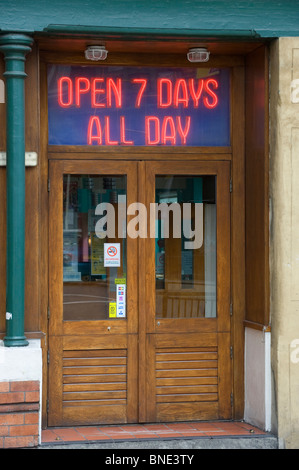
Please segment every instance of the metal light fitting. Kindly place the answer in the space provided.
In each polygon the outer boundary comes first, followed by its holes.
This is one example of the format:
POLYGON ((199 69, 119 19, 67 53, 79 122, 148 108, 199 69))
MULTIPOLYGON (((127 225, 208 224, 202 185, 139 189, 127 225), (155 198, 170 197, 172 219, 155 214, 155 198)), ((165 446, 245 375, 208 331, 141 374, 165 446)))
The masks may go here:
POLYGON ((209 60, 210 52, 204 47, 197 47, 189 49, 187 56, 188 61, 193 62, 191 63, 202 62, 206 62, 209 60))
POLYGON ((96 61, 100 60, 104 60, 107 58, 108 52, 103 45, 90 45, 92 46, 88 46, 85 51, 85 58, 88 60, 96 61))

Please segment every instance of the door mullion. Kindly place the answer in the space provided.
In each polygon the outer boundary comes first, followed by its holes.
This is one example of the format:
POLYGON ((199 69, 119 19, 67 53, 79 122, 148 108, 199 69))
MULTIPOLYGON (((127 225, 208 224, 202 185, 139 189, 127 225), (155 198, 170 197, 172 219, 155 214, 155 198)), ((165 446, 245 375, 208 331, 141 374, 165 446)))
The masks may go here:
MULTIPOLYGON (((138 303, 139 326, 138 331, 138 340, 139 382, 139 422, 146 422, 146 415, 147 403, 145 390, 147 386, 146 367, 146 298, 144 294, 146 285, 146 274, 147 270, 146 267, 147 257, 146 253, 147 247, 146 239, 138 237, 138 254, 137 258, 138 262, 138 283, 137 287, 138 303)), ((137 188, 138 202, 144 204, 146 203, 145 198, 146 197, 145 193, 146 185, 145 171, 146 164, 143 160, 138 163, 137 175, 138 173, 137 184, 137 188)))

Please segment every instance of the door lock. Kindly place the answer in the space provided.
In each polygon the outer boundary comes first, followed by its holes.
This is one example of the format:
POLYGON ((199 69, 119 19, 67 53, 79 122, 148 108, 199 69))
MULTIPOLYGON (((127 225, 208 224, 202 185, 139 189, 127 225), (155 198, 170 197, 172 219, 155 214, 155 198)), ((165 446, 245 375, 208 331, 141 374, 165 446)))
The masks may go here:
POLYGON ((109 327, 108 325, 107 330, 110 331, 111 329, 110 325, 109 327))

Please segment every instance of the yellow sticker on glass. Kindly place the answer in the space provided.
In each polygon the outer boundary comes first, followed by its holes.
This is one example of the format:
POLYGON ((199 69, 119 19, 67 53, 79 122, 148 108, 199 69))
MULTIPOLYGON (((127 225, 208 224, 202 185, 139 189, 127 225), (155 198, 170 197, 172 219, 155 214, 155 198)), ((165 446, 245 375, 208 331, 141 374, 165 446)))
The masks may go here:
POLYGON ((115 318, 116 316, 117 309, 116 306, 116 302, 110 302, 109 305, 109 318, 115 318))

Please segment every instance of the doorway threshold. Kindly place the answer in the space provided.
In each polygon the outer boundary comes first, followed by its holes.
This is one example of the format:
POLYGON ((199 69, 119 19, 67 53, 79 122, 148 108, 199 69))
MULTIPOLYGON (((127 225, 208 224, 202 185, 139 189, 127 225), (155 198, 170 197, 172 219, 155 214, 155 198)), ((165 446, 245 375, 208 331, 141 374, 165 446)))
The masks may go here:
POLYGON ((72 446, 72 448, 136 448, 165 448, 251 448, 277 448, 277 437, 243 421, 219 421, 199 422, 192 422, 159 423, 141 424, 103 425, 91 426, 58 427, 42 430, 41 443, 40 448, 64 448, 72 446))

